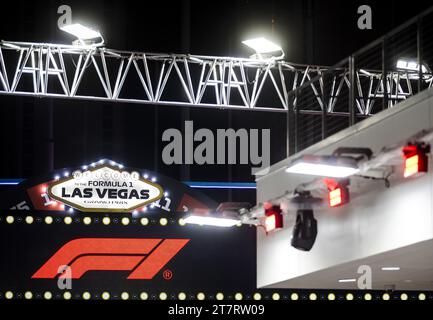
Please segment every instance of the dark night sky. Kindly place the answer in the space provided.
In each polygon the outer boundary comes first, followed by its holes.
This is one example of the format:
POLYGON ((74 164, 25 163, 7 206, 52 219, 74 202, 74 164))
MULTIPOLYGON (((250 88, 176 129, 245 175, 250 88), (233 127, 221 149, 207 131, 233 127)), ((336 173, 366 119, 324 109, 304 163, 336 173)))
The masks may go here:
MULTIPOLYGON (((332 65, 428 7, 427 2, 411 1, 411 5, 403 5, 398 1, 288 1, 191 1, 189 7, 183 1, 133 1, 90 1, 17 1, 5 8, 3 3, 2 18, 0 22, 0 38, 7 40, 68 43, 71 39, 57 29, 57 7, 63 3, 72 6, 73 20, 91 23, 104 33, 107 46, 111 48, 152 52, 168 52, 234 56, 248 56, 250 52, 243 47, 240 41, 257 32, 278 38, 286 52, 286 60, 293 62, 332 65), (373 13, 373 30, 359 30, 357 26, 357 7, 363 4, 371 5, 373 13)), ((58 168, 83 164, 99 158, 112 158, 127 165, 155 170, 174 178, 208 181, 253 181, 248 166, 235 166, 194 167, 188 172, 182 171, 181 166, 165 166, 161 159, 161 134, 165 128, 181 128, 185 117, 193 119, 197 127, 220 128, 271 128, 271 159, 273 163, 283 158, 285 154, 285 118, 283 114, 211 110, 186 110, 181 108, 71 101, 9 97, 1 96, 0 101, 0 144, 2 152, 0 178, 29 177, 45 172, 49 167, 47 154, 49 107, 53 107, 54 131, 54 167, 58 168)), ((218 198, 230 198, 241 201, 245 194, 241 192, 227 193, 222 191, 214 194, 218 198)), ((251 198, 254 193, 248 193, 246 197, 251 198)))

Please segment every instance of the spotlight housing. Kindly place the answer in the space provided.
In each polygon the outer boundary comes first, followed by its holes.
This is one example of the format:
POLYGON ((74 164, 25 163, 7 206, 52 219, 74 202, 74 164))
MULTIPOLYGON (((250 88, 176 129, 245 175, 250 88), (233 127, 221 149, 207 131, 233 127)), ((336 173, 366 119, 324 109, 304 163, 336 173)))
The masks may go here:
POLYGON ((297 212, 296 222, 294 227, 291 241, 291 245, 295 248, 299 250, 306 251, 310 251, 314 244, 317 236, 317 221, 314 217, 314 213, 312 209, 298 209, 297 212))

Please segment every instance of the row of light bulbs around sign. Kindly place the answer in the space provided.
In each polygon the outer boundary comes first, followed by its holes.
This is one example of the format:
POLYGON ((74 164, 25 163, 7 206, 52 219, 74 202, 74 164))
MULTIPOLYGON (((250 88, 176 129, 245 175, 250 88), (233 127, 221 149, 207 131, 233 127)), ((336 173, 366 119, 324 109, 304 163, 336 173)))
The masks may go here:
MULTIPOLYGON (((91 217, 85 217, 80 220, 79 218, 75 218, 75 222, 81 222, 86 225, 91 225, 92 221, 96 221, 96 218, 92 219, 91 217)), ((131 222, 131 218, 125 217, 120 218, 121 225, 128 226, 131 222)), ((113 223, 112 221, 113 219, 109 217, 103 217, 101 220, 103 225, 109 225, 113 223)), ((63 222, 67 225, 74 223, 74 218, 70 217, 71 216, 67 216, 63 218, 63 222)), ((32 216, 26 216, 24 219, 25 223, 30 224, 28 225, 35 223, 35 218, 32 216)), ((6 216, 5 220, 7 224, 12 224, 16 222, 16 218, 13 216, 6 216)), ((144 217, 139 219, 141 225, 146 226, 152 221, 148 218, 144 217)), ((51 225, 54 221, 54 218, 50 216, 46 216, 43 220, 45 224, 51 225)), ((166 218, 160 218, 158 223, 162 226, 167 226, 170 221, 166 218)), ((183 218, 177 220, 180 226, 185 226, 186 224, 183 218)), ((242 226, 242 223, 237 224, 238 227, 242 226)), ((170 220, 173 222, 176 220, 170 220)))
MULTIPOLYGON (((375 300, 382 300, 387 301, 393 299, 399 299, 404 301, 409 300, 410 296, 406 293, 396 294, 384 293, 381 295, 379 294, 375 295, 375 300)), ((326 299, 322 294, 321 299, 324 300, 328 300, 332 301, 337 299, 351 301, 356 299, 356 297, 353 293, 341 294, 327 293, 326 299)), ((284 296, 283 298, 294 301, 301 300, 307 300, 314 301, 319 299, 319 294, 313 293, 301 296, 297 293, 291 293, 289 297, 284 296)), ((76 295, 75 299, 89 300, 93 298, 98 298, 97 294, 92 297, 91 292, 85 291, 80 295, 76 295)), ((366 293, 362 295, 358 295, 358 300, 372 301, 374 297, 371 293, 366 293)), ((186 293, 181 292, 176 295, 178 296, 173 295, 171 300, 187 300, 188 297, 186 293)), ((190 300, 206 300, 206 295, 200 291, 198 294, 190 296, 190 300)), ((123 292, 118 296, 112 296, 116 299, 118 297, 122 300, 130 300, 131 296, 128 292, 123 292)), ((42 296, 36 296, 36 299, 40 297, 46 300, 50 300, 53 298, 53 294, 49 291, 45 291, 42 296)), ((209 294, 208 299, 224 300, 225 297, 223 293, 219 292, 214 296, 209 294)), ((417 299, 423 301, 428 298, 425 293, 420 293, 417 295, 412 295, 412 301, 417 299)), ((65 291, 61 297, 65 300, 70 300, 74 297, 71 292, 65 291)), ((138 300, 148 300, 150 297, 147 292, 142 292, 138 295, 138 300)), ((160 292, 157 299, 165 301, 169 299, 169 295, 165 292, 160 292)), ((15 298, 13 291, 6 291, 3 297, 9 300, 15 298)), ((110 300, 112 297, 110 293, 106 291, 99 296, 103 300, 110 300)), ((34 298, 32 291, 27 291, 23 295, 24 299, 30 300, 34 298)), ((275 301, 283 299, 279 293, 273 293, 270 298, 275 301)), ((262 294, 258 293, 254 293, 251 298, 256 301, 262 300, 262 294)), ((234 296, 234 300, 244 300, 244 297, 242 293, 236 293, 234 296)), ((137 298, 133 296, 133 300, 137 298)), ((428 299, 432 299, 431 295, 428 299)))
MULTIPOLYGON (((114 161, 110 161, 102 159, 98 161, 90 164, 81 166, 82 170, 86 171, 90 168, 94 168, 99 165, 108 164, 114 167, 118 167, 119 169, 123 169, 124 165, 117 163, 114 161)), ((145 179, 149 179, 153 182, 157 181, 156 177, 152 177, 150 178, 148 174, 144 172, 143 177, 145 179)), ((64 171, 62 175, 66 178, 70 176, 70 172, 68 171, 64 171)), ((60 175, 56 175, 52 178, 54 178, 54 180, 58 180, 62 177, 60 175)))

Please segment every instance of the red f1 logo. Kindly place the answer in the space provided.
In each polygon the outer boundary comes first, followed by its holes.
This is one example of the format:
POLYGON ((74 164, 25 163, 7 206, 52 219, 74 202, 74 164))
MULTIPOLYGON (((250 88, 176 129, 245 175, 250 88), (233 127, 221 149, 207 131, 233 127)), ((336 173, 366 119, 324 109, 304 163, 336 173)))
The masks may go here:
MULTIPOLYGON (((190 239, 147 239, 125 238, 81 238, 70 241, 61 247, 31 278, 57 278, 59 267, 65 265, 70 267, 72 275, 67 276, 73 279, 80 279, 87 271, 94 270, 116 270, 131 271, 127 279, 151 279, 188 243, 190 239)), ((60 274, 59 278, 66 278, 65 274, 60 274)))

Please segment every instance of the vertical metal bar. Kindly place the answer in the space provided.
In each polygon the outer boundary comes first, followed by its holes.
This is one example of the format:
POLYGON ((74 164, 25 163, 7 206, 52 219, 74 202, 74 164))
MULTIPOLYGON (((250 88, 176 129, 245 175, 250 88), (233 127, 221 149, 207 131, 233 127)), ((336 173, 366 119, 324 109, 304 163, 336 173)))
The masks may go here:
MULTIPOLYGON (((295 109, 294 125, 295 129, 295 148, 294 152, 297 153, 299 149, 299 138, 300 134, 299 115, 299 105, 297 105, 295 109)), ((298 90, 296 90, 295 93, 294 101, 298 101, 298 90)))
POLYGON ((349 124, 350 126, 354 124, 355 124, 355 80, 356 82, 355 75, 355 60, 353 55, 349 57, 349 81, 350 85, 349 92, 349 124))
POLYGON ((249 95, 247 79, 246 74, 247 70, 245 70, 242 60, 240 63, 240 68, 242 79, 245 95, 246 100, 247 102, 246 106, 249 107, 251 107, 251 104, 249 95))
POLYGON ((392 71, 390 72, 389 85, 389 95, 388 97, 391 103, 391 107, 393 106, 395 99, 393 96, 394 80, 394 71, 392 71))
POLYGON ((226 93, 225 90, 225 77, 226 61, 223 61, 221 65, 220 66, 220 73, 221 85, 219 89, 221 100, 222 105, 227 105, 226 93))
POLYGON ((38 67, 39 69, 38 74, 38 78, 37 82, 38 86, 38 91, 40 87, 40 92, 43 93, 45 92, 44 85, 43 67, 43 49, 41 46, 38 51, 39 52, 38 57, 39 58, 38 63, 38 67))
POLYGON ((32 70, 33 86, 34 90, 33 90, 36 95, 38 89, 37 85, 36 74, 35 68, 36 68, 34 52, 32 52, 31 55, 31 67, 33 71, 32 70))
POLYGON ((51 50, 49 46, 48 46, 46 50, 47 50, 46 54, 45 69, 44 87, 44 92, 42 93, 48 93, 48 89, 49 71, 49 64, 50 58, 49 58, 51 54, 51 50))
POLYGON ((321 137, 323 141, 327 136, 327 106, 329 98, 327 95, 327 90, 325 90, 326 82, 326 72, 328 71, 323 71, 321 79, 322 79, 321 84, 322 82, 322 97, 323 101, 321 129, 322 129, 322 133, 321 137))
POLYGON ((235 82, 235 83, 234 87, 237 88, 243 102, 246 107, 249 107, 249 103, 248 103, 241 87, 242 83, 240 82, 239 81, 233 68, 232 67, 231 74, 232 72, 233 79, 235 82))
POLYGON ((388 99, 387 78, 387 65, 386 61, 387 57, 386 42, 386 37, 385 37, 382 42, 382 74, 383 94, 383 104, 382 109, 387 109, 388 107, 388 99))
POLYGON ((287 104, 286 123, 286 157, 289 157, 291 154, 290 135, 291 136, 290 132, 291 128, 291 123, 290 125, 291 117, 291 112, 293 112, 293 102, 292 95, 287 95, 287 104))
POLYGON ((420 17, 417 22, 417 59, 419 68, 418 73, 419 78, 418 79, 418 91, 419 93, 422 89, 422 82, 423 74, 422 67, 423 63, 422 46, 422 18, 420 17))
POLYGON ((234 61, 230 60, 228 68, 229 69, 228 74, 227 90, 226 94, 227 104, 228 106, 230 104, 231 86, 232 74, 233 66, 233 62, 234 61))

